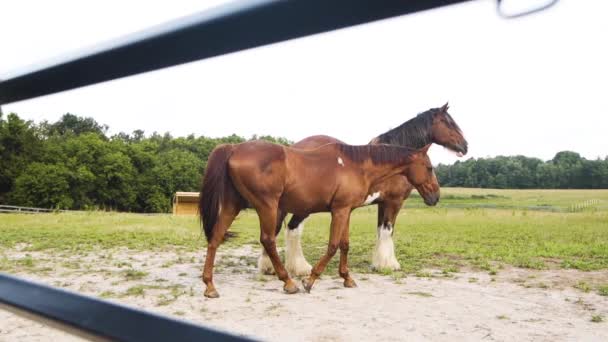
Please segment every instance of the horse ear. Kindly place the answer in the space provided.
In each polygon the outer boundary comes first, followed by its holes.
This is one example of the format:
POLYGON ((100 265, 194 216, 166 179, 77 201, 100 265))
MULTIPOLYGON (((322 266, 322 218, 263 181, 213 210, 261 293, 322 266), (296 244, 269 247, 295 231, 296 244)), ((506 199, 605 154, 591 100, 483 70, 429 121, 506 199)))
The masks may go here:
POLYGON ((433 144, 428 144, 426 145, 419 150, 420 152, 421 150, 421 152, 426 154, 431 146, 433 144))
POLYGON ((414 155, 418 157, 422 157, 422 156, 426 155, 429 149, 432 144, 428 144, 423 147, 419 149, 415 150, 414 155))
POLYGON ((427 157, 427 153, 429 149, 432 144, 428 144, 421 148, 416 150, 412 151, 411 155, 410 155, 412 159, 416 159, 423 158, 427 157))
POLYGON ((441 108, 440 110, 445 113, 449 109, 449 105, 447 101, 441 108))

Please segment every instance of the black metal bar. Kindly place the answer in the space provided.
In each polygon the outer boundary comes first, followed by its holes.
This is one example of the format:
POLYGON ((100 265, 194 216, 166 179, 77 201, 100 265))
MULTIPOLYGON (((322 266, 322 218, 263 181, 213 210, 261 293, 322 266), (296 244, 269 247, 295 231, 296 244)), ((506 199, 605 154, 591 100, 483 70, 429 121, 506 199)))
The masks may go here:
POLYGON ((62 329, 89 339, 96 340, 142 341, 152 342, 157 341, 254 341, 248 338, 233 335, 147 312, 54 288, 19 279, 15 277, 0 273, 0 307, 6 308, 15 313, 56 325, 60 325, 62 329))
POLYGON ((54 93, 140 73, 260 46, 355 25, 462 2, 470 0, 243 0, 170 22, 97 47, 58 63, 12 75, 3 76, 4 80, 0 82, 0 105, 54 93))
POLYGON ((541 6, 534 8, 534 7, 519 13, 510 14, 505 12, 502 6, 503 0, 497 0, 496 5, 496 9, 498 14, 502 17, 506 19, 513 19, 522 17, 526 16, 543 11, 555 5, 560 0, 553 0, 541 6))

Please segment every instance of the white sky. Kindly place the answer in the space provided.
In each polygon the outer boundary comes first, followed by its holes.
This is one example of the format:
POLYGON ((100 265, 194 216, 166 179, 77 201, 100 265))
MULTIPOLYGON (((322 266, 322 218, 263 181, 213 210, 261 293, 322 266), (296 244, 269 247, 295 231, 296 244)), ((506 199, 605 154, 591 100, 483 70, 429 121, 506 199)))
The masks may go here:
MULTIPOLYGON (((212 136, 266 134, 286 137, 295 141, 313 134, 329 134, 353 144, 365 144, 373 137, 427 109, 450 101, 450 112, 464 131, 469 143, 469 156, 478 157, 520 154, 548 159, 561 150, 574 150, 589 158, 608 156, 608 87, 607 0, 563 0, 551 10, 517 20, 503 20, 496 15, 493 0, 479 0, 473 2, 287 42, 4 106, 4 113, 15 112, 25 119, 54 121, 67 112, 90 117, 109 126, 112 133, 142 129, 147 133, 168 131, 175 136, 191 134, 212 136)), ((0 75, 12 70, 222 3, 218 1, 129 2, 125 1, 21 1, 0 1, 0 75)), ((458 158, 436 145, 429 152, 434 163, 452 163, 458 158)))

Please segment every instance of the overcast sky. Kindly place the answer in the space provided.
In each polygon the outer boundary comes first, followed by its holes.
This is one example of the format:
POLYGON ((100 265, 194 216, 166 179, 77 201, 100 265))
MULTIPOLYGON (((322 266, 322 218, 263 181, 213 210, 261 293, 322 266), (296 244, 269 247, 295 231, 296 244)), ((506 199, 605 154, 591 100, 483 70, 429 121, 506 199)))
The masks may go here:
MULTIPOLYGON (((25 119, 54 121, 67 112, 90 117, 109 126, 112 133, 142 129, 148 134, 155 131, 180 136, 191 134, 212 136, 266 134, 282 136, 295 141, 314 134, 329 134, 353 144, 361 144, 423 111, 450 102, 450 112, 464 131, 469 143, 469 156, 478 157, 521 154, 550 160, 560 150, 574 150, 589 158, 608 156, 608 19, 608 2, 604 0, 563 0, 551 10, 517 20, 504 20, 495 15, 494 0, 480 0, 459 5, 282 43, 4 106, 4 112, 15 112, 25 119)), ((12 70, 219 4, 226 1, 128 2, 122 1, 21 1, 0 1, 0 76, 12 70)), ((430 154, 434 163, 451 163, 458 159, 440 147, 432 147, 430 154)))

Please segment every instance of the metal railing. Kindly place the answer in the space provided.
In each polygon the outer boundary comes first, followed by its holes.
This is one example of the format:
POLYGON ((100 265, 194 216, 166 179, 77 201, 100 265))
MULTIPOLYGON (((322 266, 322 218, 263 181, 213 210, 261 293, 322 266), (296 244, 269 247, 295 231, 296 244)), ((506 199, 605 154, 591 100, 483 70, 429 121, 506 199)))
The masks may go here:
POLYGON ((98 299, 35 283, 0 273, 0 307, 17 314, 90 340, 101 341, 253 341, 249 338, 234 335, 163 316, 112 303, 98 299))
POLYGON ((47 66, 24 70, 8 75, 0 75, 0 105, 23 100, 176 65, 288 40, 447 5, 465 2, 471 0, 251 0, 235 2, 173 21, 109 42, 101 44, 67 59, 47 66))

